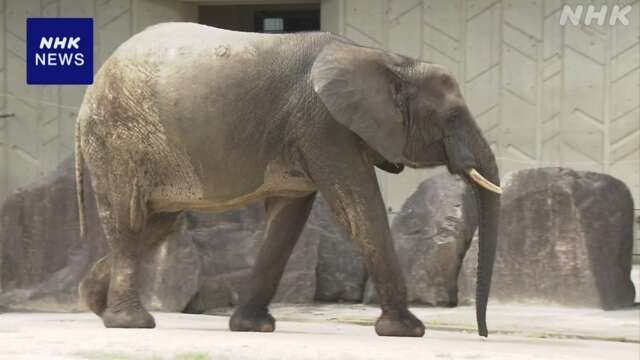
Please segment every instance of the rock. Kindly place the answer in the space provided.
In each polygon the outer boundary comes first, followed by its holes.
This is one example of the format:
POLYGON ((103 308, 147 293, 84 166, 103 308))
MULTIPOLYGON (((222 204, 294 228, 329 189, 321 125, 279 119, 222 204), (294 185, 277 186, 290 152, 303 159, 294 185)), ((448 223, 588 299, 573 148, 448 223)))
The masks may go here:
POLYGON ((167 240, 147 253, 142 260, 141 267, 141 298, 148 310, 179 312, 183 311, 200 288, 200 275, 202 267, 200 255, 189 233, 184 232, 182 226, 178 226, 175 232, 168 236, 167 240))
MULTIPOLYGON (((316 200, 308 221, 288 262, 273 302, 298 303, 312 303, 315 299, 323 301, 360 301, 362 294, 365 275, 360 255, 340 232, 325 201, 319 196, 316 200)), ((193 313, 200 313, 216 308, 232 306, 237 304, 250 274, 263 236, 265 216, 262 203, 256 203, 248 207, 221 214, 190 214, 190 223, 188 227, 203 259, 203 280, 198 293, 191 302, 186 311, 193 313)))
MULTIPOLYGON (((407 200, 393 222, 392 233, 396 250, 407 282, 408 298, 410 303, 438 306, 451 306, 457 304, 457 280, 464 256, 469 246, 478 223, 477 206, 472 188, 460 177, 444 173, 427 179, 421 183, 417 189, 407 200)), ((365 303, 377 302, 374 288, 369 280, 365 294, 365 303)))
MULTIPOLYGON (((273 302, 290 303, 313 303, 316 291, 316 269, 318 258, 318 246, 320 239, 315 230, 307 225, 304 229, 288 261, 273 302)), ((315 216, 316 212, 315 206, 310 216, 315 216)))
POLYGON ((88 185, 84 190, 89 194, 86 199, 88 234, 89 241, 84 242, 79 239, 78 221, 75 188, 75 175, 73 158, 63 162, 50 174, 23 188, 19 189, 5 201, 0 212, 0 285, 0 304, 8 309, 54 311, 78 309, 77 298, 77 284, 91 264, 105 253, 106 245, 102 232, 98 225, 94 200, 88 185))
MULTIPOLYGON (((59 165, 55 171, 30 185, 20 189, 6 200, 0 211, 0 226, 3 230, 0 234, 0 275, 2 279, 0 293, 0 306, 10 310, 35 311, 77 311, 86 309, 78 300, 78 284, 96 261, 107 253, 106 241, 98 220, 93 193, 88 180, 85 184, 85 206, 88 234, 85 242, 79 238, 79 232, 75 185, 75 175, 74 158, 69 158, 59 165)), ((148 254, 141 264, 143 284, 141 295, 146 307, 152 310, 169 311, 181 311, 193 296, 198 287, 199 258, 190 239, 177 236, 148 254)))
POLYGON ((201 285, 197 293, 190 303, 185 311, 191 313, 201 313, 214 308, 234 306, 238 303, 240 294, 249 276, 254 263, 257 252, 257 246, 263 235, 264 207, 262 203, 256 203, 247 207, 218 214, 202 213, 187 213, 187 231, 191 236, 200 255, 202 264, 201 285))
MULTIPOLYGON (((575 171, 563 168, 541 168, 517 171, 509 174, 503 183, 502 205, 497 254, 490 300, 500 302, 555 304, 613 309, 632 305, 634 300, 634 289, 630 279, 633 236, 633 202, 628 188, 620 181, 608 175, 591 172, 575 171)), ((475 271, 477 260, 477 244, 475 240, 464 263, 460 279, 460 298, 466 303, 472 302, 475 289, 475 271)))
POLYGON ((361 251, 337 224, 327 202, 319 195, 315 203, 311 218, 308 223, 306 237, 313 233, 318 239, 318 255, 316 270, 316 279, 315 300, 326 302, 361 302, 367 275, 361 251))
POLYGON ((202 276, 202 284, 198 291, 191 300, 183 312, 193 314, 201 314, 214 310, 214 314, 217 309, 233 307, 238 304, 240 297, 240 293, 243 287, 251 273, 250 269, 234 272, 221 274, 213 276, 202 276))
MULTIPOLYGON (((95 262, 107 253, 105 237, 99 224, 92 190, 89 181, 85 182, 85 206, 88 234, 86 242, 79 239, 75 183, 74 159, 69 157, 52 174, 18 191, 7 199, 1 211, 0 254, 0 306, 10 309, 50 311, 85 310, 84 306, 78 304, 77 288, 80 281, 95 262)), ((168 240, 145 255, 141 263, 141 299, 149 310, 201 312, 214 308, 237 305, 242 288, 247 281, 263 236, 264 209, 262 202, 224 213, 185 213, 184 225, 178 227, 168 240)), ((321 301, 360 301, 366 276, 360 254, 333 221, 333 216, 324 200, 318 196, 307 225, 288 263, 274 302, 309 303, 317 299, 321 301)))

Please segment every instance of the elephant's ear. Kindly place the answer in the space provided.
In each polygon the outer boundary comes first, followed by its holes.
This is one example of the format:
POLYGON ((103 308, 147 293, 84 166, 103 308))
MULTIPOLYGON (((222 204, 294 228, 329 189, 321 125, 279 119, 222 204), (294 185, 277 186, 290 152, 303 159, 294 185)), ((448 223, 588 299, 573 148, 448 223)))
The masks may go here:
POLYGON ((336 43, 326 47, 314 62, 311 72, 311 79, 313 87, 335 120, 352 130, 368 144, 390 162, 395 163, 401 162, 406 137, 403 122, 403 112, 399 103, 398 94, 399 79, 392 68, 402 64, 402 57, 379 50, 341 43, 336 43))

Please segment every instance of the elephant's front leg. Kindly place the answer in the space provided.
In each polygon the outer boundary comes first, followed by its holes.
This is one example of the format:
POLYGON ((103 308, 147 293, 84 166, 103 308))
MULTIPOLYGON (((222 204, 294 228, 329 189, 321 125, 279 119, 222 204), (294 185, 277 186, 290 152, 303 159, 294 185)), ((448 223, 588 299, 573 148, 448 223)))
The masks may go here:
POLYGON ((247 289, 241 298, 241 302, 234 312, 230 320, 229 326, 232 331, 248 331, 271 332, 275 330, 275 321, 268 311, 268 305, 274 296, 288 260, 310 213, 315 194, 300 198, 288 198, 278 197, 268 198, 265 202, 267 222, 265 237, 259 251, 256 262, 247 289))
POLYGON ((383 200, 381 196, 373 167, 355 160, 348 166, 319 168, 315 171, 314 178, 321 192, 328 201, 339 222, 363 251, 367 269, 373 281, 381 302, 382 314, 375 324, 376 333, 381 336, 408 336, 419 337, 424 335, 424 325, 407 309, 407 293, 405 281, 393 243, 383 200))

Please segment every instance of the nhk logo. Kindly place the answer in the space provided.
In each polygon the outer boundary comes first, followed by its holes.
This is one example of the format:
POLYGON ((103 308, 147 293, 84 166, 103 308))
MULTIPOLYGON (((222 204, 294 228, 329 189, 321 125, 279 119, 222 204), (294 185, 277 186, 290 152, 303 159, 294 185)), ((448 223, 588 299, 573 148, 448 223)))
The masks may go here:
POLYGON ((27 84, 91 84, 93 80, 93 20, 89 18, 28 18, 27 23, 27 84))
POLYGON ((607 22, 611 27, 619 23, 623 25, 629 25, 629 20, 626 16, 631 12, 632 8, 630 5, 621 6, 615 5, 610 8, 606 5, 603 5, 598 8, 593 5, 583 6, 585 5, 579 5, 572 7, 568 5, 563 6, 559 23, 564 27, 567 23, 568 19, 574 26, 583 25, 590 26, 594 20, 597 25, 602 26, 607 22))

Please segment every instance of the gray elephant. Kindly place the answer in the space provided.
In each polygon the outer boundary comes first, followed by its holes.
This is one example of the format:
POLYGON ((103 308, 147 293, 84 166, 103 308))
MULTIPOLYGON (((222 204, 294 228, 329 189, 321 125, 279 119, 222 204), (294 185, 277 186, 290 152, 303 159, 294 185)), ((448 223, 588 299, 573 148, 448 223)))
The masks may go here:
MULTIPOLYGON (((373 48, 363 47, 330 33, 266 34, 234 32, 191 23, 169 23, 152 26, 121 45, 97 72, 94 84, 87 89, 78 117, 76 132, 77 181, 82 185, 84 164, 90 173, 101 221, 111 253, 96 263, 80 285, 81 297, 108 327, 154 328, 154 319, 140 304, 137 281, 139 259, 148 246, 162 242, 184 210, 223 211, 264 199, 268 223, 252 276, 229 323, 232 331, 274 331, 276 322, 267 310, 288 259, 309 214, 316 192, 323 193, 338 221, 363 252, 367 268, 378 292, 382 313, 375 326, 376 334, 390 336, 423 336, 425 326, 408 310, 405 282, 395 252, 374 166, 396 174, 406 166, 417 168, 446 165, 451 173, 465 174, 475 182, 481 210, 477 302, 479 334, 487 337, 485 317, 495 251, 499 203, 499 176, 494 155, 467 108, 454 77, 445 68, 373 48)), ((78 192, 82 232, 84 237, 83 192, 78 192)))

